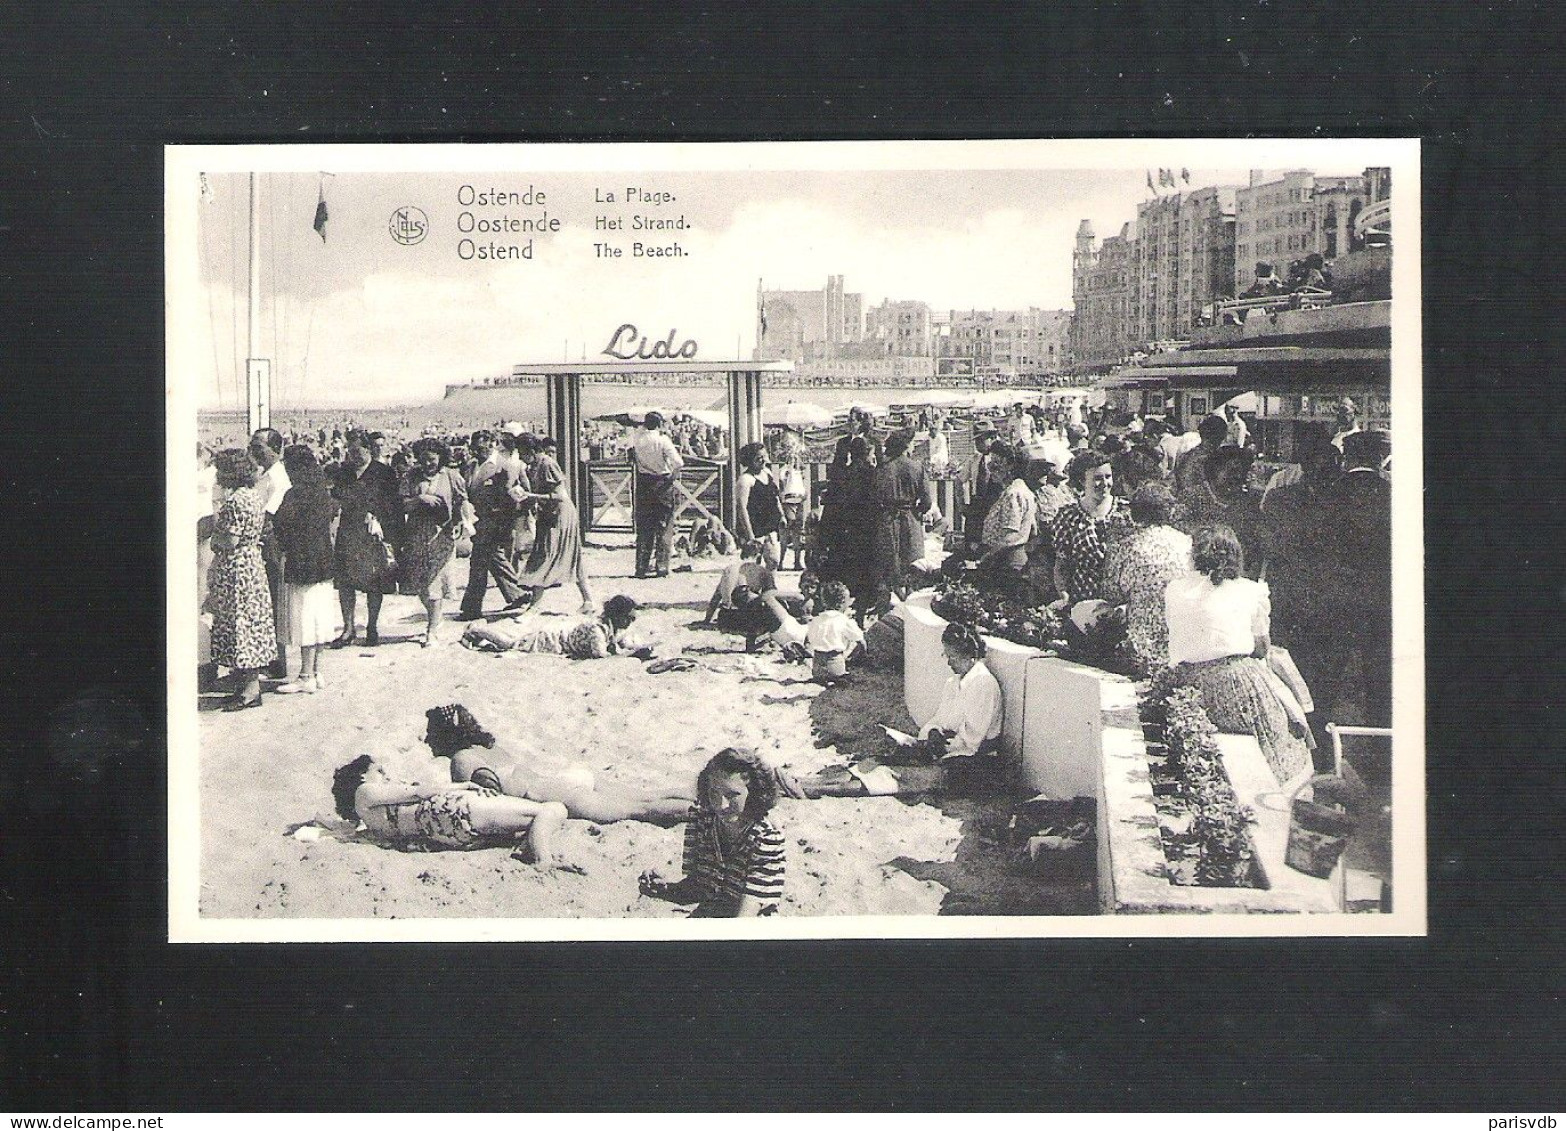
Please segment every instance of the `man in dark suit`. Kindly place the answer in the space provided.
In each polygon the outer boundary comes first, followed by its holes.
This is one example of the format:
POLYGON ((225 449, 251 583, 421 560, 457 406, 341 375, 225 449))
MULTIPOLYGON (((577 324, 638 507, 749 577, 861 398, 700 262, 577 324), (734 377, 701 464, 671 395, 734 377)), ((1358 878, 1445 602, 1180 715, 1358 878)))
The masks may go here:
POLYGON ((514 527, 520 507, 509 491, 520 481, 517 467, 498 452, 494 434, 486 429, 473 433, 470 445, 477 463, 468 480, 468 495, 476 515, 468 582, 458 619, 465 621, 480 619, 491 573, 509 608, 518 607, 527 600, 527 592, 520 584, 512 559, 514 527))

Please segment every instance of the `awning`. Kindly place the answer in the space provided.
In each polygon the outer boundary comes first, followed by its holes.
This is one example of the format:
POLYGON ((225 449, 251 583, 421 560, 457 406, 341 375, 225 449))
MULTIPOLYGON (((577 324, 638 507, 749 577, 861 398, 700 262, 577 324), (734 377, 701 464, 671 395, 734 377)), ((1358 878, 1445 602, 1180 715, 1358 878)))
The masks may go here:
POLYGON ((1174 376, 1212 378, 1222 380, 1233 379, 1237 374, 1237 367, 1233 365, 1205 365, 1203 366, 1145 366, 1119 374, 1111 375, 1111 379, 1126 378, 1136 380, 1166 380, 1174 376))
POLYGON ((1389 350, 1381 347, 1350 348, 1285 346, 1259 347, 1242 347, 1186 350, 1166 357, 1164 368, 1178 369, 1184 372, 1208 367, 1233 369, 1237 365, 1263 364, 1305 364, 1326 365, 1342 363, 1389 363, 1389 350))

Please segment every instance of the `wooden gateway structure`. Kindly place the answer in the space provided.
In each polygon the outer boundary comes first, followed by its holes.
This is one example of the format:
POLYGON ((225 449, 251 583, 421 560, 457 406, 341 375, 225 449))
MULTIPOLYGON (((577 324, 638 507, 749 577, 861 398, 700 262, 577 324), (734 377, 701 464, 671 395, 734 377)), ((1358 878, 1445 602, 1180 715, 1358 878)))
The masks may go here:
POLYGON ((740 472, 737 453, 748 443, 762 441, 762 384, 765 373, 789 373, 794 366, 789 361, 702 361, 678 359, 645 361, 595 361, 517 364, 511 372, 514 377, 542 377, 546 385, 548 432, 557 443, 567 488, 578 508, 584 529, 620 525, 621 514, 627 523, 633 502, 635 475, 623 461, 597 469, 583 457, 581 391, 584 376, 611 376, 620 384, 647 388, 649 401, 656 402, 659 379, 680 375, 706 374, 723 383, 727 392, 728 438, 726 460, 691 466, 680 479, 680 512, 717 515, 730 530, 737 528, 735 484, 740 472))

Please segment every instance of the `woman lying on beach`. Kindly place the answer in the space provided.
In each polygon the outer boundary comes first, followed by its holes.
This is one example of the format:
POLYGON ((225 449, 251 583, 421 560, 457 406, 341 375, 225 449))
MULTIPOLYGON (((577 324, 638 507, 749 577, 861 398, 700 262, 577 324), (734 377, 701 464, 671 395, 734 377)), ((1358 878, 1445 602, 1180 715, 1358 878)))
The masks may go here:
POLYGON ((561 867, 552 843, 567 817, 567 807, 556 802, 542 802, 502 795, 469 782, 427 785, 395 781, 367 754, 338 769, 334 775, 333 792, 337 813, 345 820, 361 820, 372 835, 394 846, 410 850, 449 849, 461 850, 501 846, 524 835, 532 864, 547 868, 561 867))
POLYGON ((555 775, 539 772, 506 748, 499 746, 494 736, 482 728, 466 707, 457 704, 429 709, 426 739, 435 757, 450 757, 452 782, 467 783, 533 802, 563 804, 568 817, 602 824, 630 820, 668 826, 686 820, 694 802, 691 790, 637 791, 609 783, 598 783, 590 770, 582 766, 570 766, 564 773, 555 775))
POLYGON ((627 653, 641 659, 651 658, 654 654, 651 646, 638 646, 627 639, 626 632, 635 620, 638 606, 630 596, 618 595, 608 600, 597 618, 564 629, 532 628, 520 632, 490 625, 473 625, 466 630, 462 638, 463 645, 474 649, 498 652, 517 652, 562 655, 572 659, 594 659, 627 653))
POLYGON ((691 917, 749 917, 776 913, 783 893, 786 860, 783 836, 767 818, 779 797, 772 769, 754 753, 728 747, 714 756, 697 776, 698 806, 691 811, 684 838, 682 880, 670 880, 655 868, 642 873, 639 890, 645 895, 681 903, 696 903, 691 917))

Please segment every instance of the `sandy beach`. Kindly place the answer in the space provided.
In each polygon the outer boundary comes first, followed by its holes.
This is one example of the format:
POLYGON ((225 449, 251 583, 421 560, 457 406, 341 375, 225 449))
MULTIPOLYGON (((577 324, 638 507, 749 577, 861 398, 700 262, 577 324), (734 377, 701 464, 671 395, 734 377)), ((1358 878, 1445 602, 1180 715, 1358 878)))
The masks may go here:
MULTIPOLYGON (((462 702, 510 749, 528 754, 545 771, 583 764, 602 780, 636 787, 689 786, 708 757, 725 746, 751 747, 799 775, 811 774, 880 748, 879 723, 910 730, 899 671, 861 669, 848 685, 825 689, 808 682, 808 667, 783 663, 774 652, 746 657, 742 640, 699 625, 722 561, 709 559, 664 579, 634 580, 629 538, 607 535, 590 540, 586 557, 598 600, 626 592, 643 605, 636 633, 656 644, 660 657, 684 654, 700 663, 696 671, 653 674, 631 656, 579 662, 553 656, 487 654, 462 647, 453 601, 438 645, 421 650, 422 609, 413 597, 386 598, 378 648, 356 646, 322 654, 327 687, 315 694, 267 697, 262 709, 232 714, 217 711, 220 695, 202 695, 200 718, 200 914, 211 918, 681 917, 683 908, 638 894, 637 877, 650 866, 678 872, 682 830, 639 823, 568 822, 558 848, 585 873, 538 870, 499 847, 467 852, 402 852, 359 839, 333 814, 331 771, 361 753, 372 753, 409 780, 448 781, 448 761, 433 759, 423 741, 426 708, 462 702), (330 829, 318 841, 297 841, 288 832, 309 821, 330 829)), ((1028 866, 1006 833, 1012 803, 928 802, 894 798, 782 800, 772 816, 786 838, 788 863, 784 916, 1091 913, 1095 905, 1091 849, 1028 866)), ((544 626, 578 620, 575 590, 557 589, 530 618, 544 626)), ((453 563, 465 582, 466 560, 453 563)))

